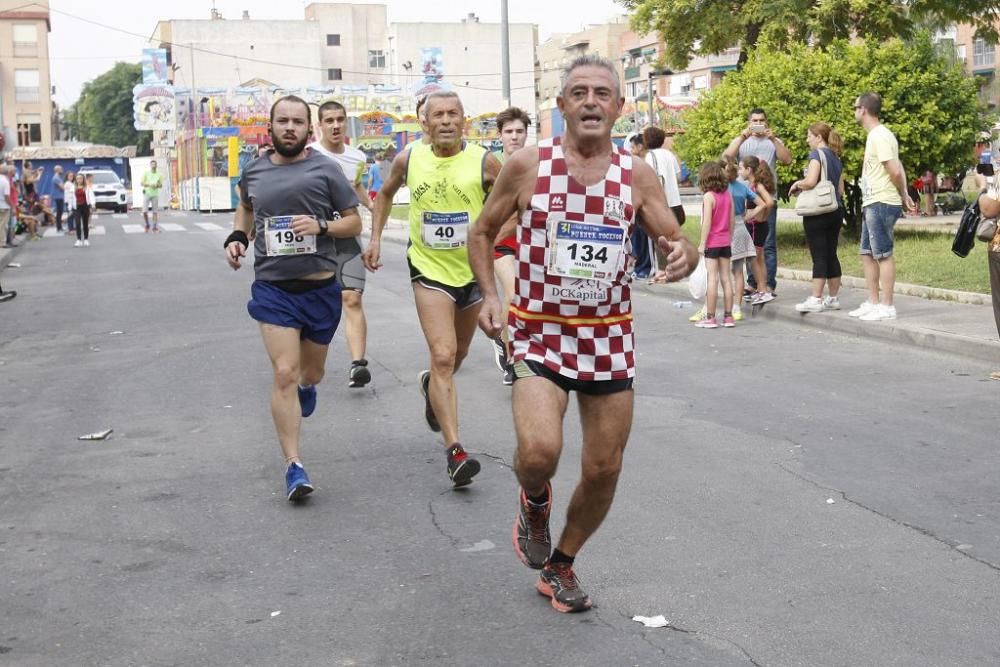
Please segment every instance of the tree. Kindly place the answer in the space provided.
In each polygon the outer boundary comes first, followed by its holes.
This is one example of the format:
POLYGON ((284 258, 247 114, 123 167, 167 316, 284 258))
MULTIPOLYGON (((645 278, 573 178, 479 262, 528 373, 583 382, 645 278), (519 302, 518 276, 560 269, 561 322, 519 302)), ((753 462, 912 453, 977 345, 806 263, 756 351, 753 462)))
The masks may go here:
POLYGON ((136 145, 138 154, 149 154, 152 132, 140 132, 133 128, 133 87, 142 81, 141 64, 118 62, 109 70, 83 86, 80 97, 65 114, 71 135, 83 141, 116 146, 136 145))
POLYGON ((741 49, 739 65, 743 65, 759 42, 781 50, 796 44, 828 45, 837 40, 858 37, 876 42, 896 37, 907 39, 913 36, 920 25, 939 25, 952 22, 972 23, 980 35, 992 43, 997 40, 996 24, 1000 19, 1000 0, 712 0, 618 0, 632 14, 632 27, 643 35, 656 31, 665 39, 665 65, 685 70, 693 54, 711 55, 739 45, 741 49))
POLYGON ((963 171, 969 166, 977 133, 983 128, 983 107, 977 98, 978 83, 958 66, 938 54, 927 32, 908 42, 896 40, 865 45, 837 41, 824 50, 792 45, 787 52, 758 50, 741 70, 732 73, 700 99, 699 105, 685 113, 686 131, 674 143, 680 157, 693 167, 718 158, 731 140, 746 126, 747 111, 756 106, 766 109, 771 127, 786 144, 795 160, 792 165, 779 167, 780 194, 803 172, 809 150, 805 140, 806 128, 814 121, 827 121, 844 140, 844 173, 848 188, 848 218, 853 225, 860 217, 860 175, 866 134, 853 118, 853 102, 862 92, 875 91, 883 96, 882 120, 898 137, 901 159, 909 177, 927 168, 948 173, 963 171))

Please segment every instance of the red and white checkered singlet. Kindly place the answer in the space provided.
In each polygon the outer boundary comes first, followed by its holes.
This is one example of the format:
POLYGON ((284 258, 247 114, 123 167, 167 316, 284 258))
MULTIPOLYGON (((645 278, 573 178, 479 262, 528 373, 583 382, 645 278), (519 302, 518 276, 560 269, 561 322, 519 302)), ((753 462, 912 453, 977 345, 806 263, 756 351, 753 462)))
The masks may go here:
POLYGON ((631 197, 632 155, 615 148, 605 179, 590 187, 584 186, 570 176, 558 137, 538 142, 539 160, 536 184, 530 207, 519 220, 517 231, 518 244, 514 293, 508 319, 514 361, 529 360, 539 363, 563 376, 583 381, 619 380, 634 377, 634 343, 630 296, 632 258, 631 233, 636 219, 631 197), (624 246, 617 268, 608 284, 547 273, 551 226, 561 222, 575 222, 618 227, 624 230, 624 246))

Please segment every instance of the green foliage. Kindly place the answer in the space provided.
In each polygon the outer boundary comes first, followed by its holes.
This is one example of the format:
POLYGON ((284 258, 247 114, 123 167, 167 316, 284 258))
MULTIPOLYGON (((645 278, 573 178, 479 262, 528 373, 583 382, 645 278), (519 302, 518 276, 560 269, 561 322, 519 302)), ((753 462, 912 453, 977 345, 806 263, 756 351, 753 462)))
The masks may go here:
POLYGON ((811 43, 822 47, 835 41, 857 37, 878 42, 895 37, 907 39, 915 34, 918 27, 958 21, 975 25, 987 40, 996 41, 995 23, 1000 16, 1000 0, 626 0, 618 1, 632 13, 632 26, 638 33, 647 34, 656 31, 666 39, 666 63, 677 69, 686 69, 692 54, 711 55, 739 45, 742 49, 740 63, 745 62, 749 53, 760 43, 781 49, 797 44, 811 43))
POLYGON ((150 153, 151 132, 140 132, 133 128, 133 87, 142 80, 141 65, 119 62, 114 67, 83 86, 80 97, 65 115, 72 136, 84 141, 121 147, 136 144, 139 155, 150 153))
MULTIPOLYGON (((983 110, 977 98, 978 84, 959 67, 938 55, 927 33, 907 43, 897 40, 858 46, 839 41, 822 50, 793 45, 787 52, 758 50, 741 70, 729 74, 720 85, 706 93, 695 108, 685 112, 686 132, 673 144, 680 157, 694 169, 704 161, 717 159, 732 139, 745 128, 748 110, 758 106, 767 110, 772 131, 782 139, 792 154, 793 165, 779 167, 780 194, 785 194, 788 185, 800 176, 807 160, 806 128, 815 121, 827 121, 842 138, 845 181, 853 185, 860 176, 866 133, 854 120, 853 102, 862 92, 875 91, 883 96, 882 121, 895 133, 908 178, 927 168, 953 174, 968 168, 977 131, 981 129, 983 110)), ((856 190, 849 186, 849 203, 855 204, 856 190)), ((856 216, 860 209, 851 205, 848 211, 856 216)))

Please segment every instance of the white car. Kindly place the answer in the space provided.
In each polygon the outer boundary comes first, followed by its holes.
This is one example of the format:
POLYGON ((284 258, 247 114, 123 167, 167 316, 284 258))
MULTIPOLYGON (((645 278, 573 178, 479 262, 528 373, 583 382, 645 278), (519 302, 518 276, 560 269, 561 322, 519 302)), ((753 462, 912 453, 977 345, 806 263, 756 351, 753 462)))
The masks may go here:
POLYGON ((96 208, 107 208, 119 213, 127 213, 130 204, 131 194, 114 171, 106 169, 80 169, 80 173, 92 178, 96 208))

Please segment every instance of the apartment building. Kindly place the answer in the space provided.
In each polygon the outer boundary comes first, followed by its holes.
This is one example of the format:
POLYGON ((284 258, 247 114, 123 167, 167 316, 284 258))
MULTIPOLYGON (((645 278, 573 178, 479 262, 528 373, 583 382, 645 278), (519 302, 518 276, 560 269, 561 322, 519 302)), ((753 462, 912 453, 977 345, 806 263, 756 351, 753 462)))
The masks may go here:
POLYGON ((953 44, 956 57, 970 75, 976 76, 980 83, 980 99, 993 109, 1000 104, 1000 83, 997 79, 997 47, 976 34, 973 26, 965 24, 952 24, 938 31, 935 38, 939 43, 953 44))
POLYGON ((20 146, 51 146, 53 139, 53 108, 49 66, 48 35, 51 29, 48 0, 39 0, 29 3, 22 0, 0 0, 0 126, 4 137, 5 151, 20 146))
POLYGON ((569 62, 580 55, 593 54, 607 58, 615 62, 620 61, 622 35, 629 31, 628 18, 623 15, 612 18, 607 23, 588 26, 580 32, 555 34, 539 45, 535 80, 536 94, 539 104, 553 100, 559 94, 561 70, 569 62))

